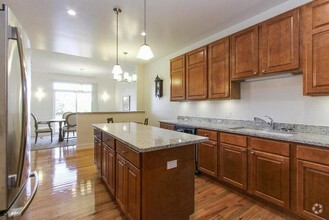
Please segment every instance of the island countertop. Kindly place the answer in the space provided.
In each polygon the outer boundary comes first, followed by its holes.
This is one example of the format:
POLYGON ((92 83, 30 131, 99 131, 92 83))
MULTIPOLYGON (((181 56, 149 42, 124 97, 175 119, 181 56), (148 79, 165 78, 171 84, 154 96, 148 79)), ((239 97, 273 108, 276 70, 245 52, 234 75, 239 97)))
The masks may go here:
POLYGON ((146 152, 177 147, 182 146, 204 142, 209 138, 200 136, 194 135, 173 131, 151 126, 136 123, 132 122, 127 122, 125 123, 111 123, 93 124, 94 127, 112 136, 116 139, 122 142, 138 152, 146 152))

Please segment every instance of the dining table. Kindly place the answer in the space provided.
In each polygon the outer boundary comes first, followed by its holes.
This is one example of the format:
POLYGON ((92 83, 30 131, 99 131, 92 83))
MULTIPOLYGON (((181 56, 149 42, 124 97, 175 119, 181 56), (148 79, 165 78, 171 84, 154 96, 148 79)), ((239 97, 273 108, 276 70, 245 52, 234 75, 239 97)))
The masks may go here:
POLYGON ((63 122, 65 122, 65 119, 59 118, 56 118, 48 120, 52 123, 59 123, 59 135, 58 140, 59 142, 63 141, 62 128, 63 122))

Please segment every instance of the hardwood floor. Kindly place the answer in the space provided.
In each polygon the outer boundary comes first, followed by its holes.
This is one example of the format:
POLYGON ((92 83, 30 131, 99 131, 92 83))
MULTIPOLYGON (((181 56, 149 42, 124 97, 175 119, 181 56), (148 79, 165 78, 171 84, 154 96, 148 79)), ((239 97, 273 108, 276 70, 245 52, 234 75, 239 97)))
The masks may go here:
MULTIPOLYGON (((48 219, 124 219, 124 216, 114 199, 110 196, 101 180, 93 163, 93 148, 89 148, 76 150, 75 146, 36 151, 32 151, 32 165, 33 169, 38 171, 40 182, 39 189, 32 203, 27 211, 21 219, 31 220, 48 219)), ((205 177, 196 177, 195 208, 195 212, 190 219, 295 219, 286 215, 263 204, 256 202, 249 198, 234 192, 212 180, 205 177)))

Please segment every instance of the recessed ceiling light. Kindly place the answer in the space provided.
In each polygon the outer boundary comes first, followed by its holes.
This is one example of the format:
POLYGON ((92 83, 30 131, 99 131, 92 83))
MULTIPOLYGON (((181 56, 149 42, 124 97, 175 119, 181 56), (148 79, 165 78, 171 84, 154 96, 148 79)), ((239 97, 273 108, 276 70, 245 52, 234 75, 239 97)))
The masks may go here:
POLYGON ((75 16, 76 14, 77 13, 73 10, 71 9, 67 11, 68 14, 72 16, 75 16))

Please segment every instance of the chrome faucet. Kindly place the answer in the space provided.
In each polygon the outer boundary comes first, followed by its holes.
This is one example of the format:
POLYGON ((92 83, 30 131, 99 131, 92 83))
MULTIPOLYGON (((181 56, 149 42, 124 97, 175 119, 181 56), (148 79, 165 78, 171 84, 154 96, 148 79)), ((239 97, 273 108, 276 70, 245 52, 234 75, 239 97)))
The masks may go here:
POLYGON ((254 121, 257 122, 261 122, 265 123, 269 126, 270 126, 273 131, 274 129, 274 120, 270 117, 265 115, 264 117, 268 118, 270 121, 268 122, 265 120, 258 117, 254 117, 254 121))

